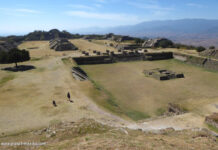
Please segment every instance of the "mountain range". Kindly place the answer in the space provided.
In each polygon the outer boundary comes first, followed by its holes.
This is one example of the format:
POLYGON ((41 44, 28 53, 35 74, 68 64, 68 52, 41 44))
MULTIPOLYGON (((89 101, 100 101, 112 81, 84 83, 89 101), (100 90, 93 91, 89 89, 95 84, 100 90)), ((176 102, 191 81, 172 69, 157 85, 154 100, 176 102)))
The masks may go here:
POLYGON ((196 19, 182 19, 180 20, 173 20, 155 21, 143 22, 135 25, 123 26, 107 28, 91 28, 83 30, 84 31, 89 31, 89 33, 99 33, 97 34, 109 33, 109 32, 117 34, 134 36, 135 37, 150 37, 148 38, 164 37, 172 40, 175 42, 185 44, 193 45, 212 46, 210 45, 218 46, 218 20, 196 19))

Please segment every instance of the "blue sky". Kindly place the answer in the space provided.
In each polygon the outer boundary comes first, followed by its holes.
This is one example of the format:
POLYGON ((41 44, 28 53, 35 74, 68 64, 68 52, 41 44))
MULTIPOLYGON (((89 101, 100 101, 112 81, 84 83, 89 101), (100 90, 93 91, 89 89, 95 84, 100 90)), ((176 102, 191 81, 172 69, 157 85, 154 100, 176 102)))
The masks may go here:
POLYGON ((192 18, 218 19, 217 9, 218 9, 218 0, 0 0, 1 3, 0 8, 0 35, 15 34, 23 34, 35 30, 48 30, 53 28, 57 28, 61 30, 75 31, 81 28, 94 27, 109 27, 123 25, 130 25, 139 23, 144 21, 177 19, 192 18))

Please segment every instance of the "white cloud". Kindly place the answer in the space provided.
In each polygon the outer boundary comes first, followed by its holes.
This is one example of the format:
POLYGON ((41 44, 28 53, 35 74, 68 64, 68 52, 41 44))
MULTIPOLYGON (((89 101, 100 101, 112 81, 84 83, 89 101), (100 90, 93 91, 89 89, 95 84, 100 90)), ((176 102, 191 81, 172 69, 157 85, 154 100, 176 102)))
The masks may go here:
POLYGON ((102 4, 94 4, 94 6, 98 8, 102 7, 102 4))
POLYGON ((16 9, 13 11, 25 13, 30 13, 35 14, 42 13, 40 12, 35 10, 29 9, 16 9))
POLYGON ((108 1, 106 0, 96 0, 96 2, 101 3, 106 3, 108 1))
POLYGON ((92 19, 109 20, 119 21, 126 22, 136 22, 140 21, 139 17, 134 15, 125 14, 117 13, 98 13, 83 11, 70 11, 66 12, 67 15, 76 17, 92 19))
POLYGON ((72 8, 79 9, 91 10, 95 10, 95 8, 90 6, 78 4, 69 4, 71 5, 67 5, 72 8))
POLYGON ((161 6, 157 3, 153 1, 148 1, 147 3, 143 3, 142 5, 142 3, 132 2, 128 2, 129 5, 139 8, 143 9, 152 10, 165 11, 169 11, 174 9, 170 7, 163 7, 161 6))
POLYGON ((42 12, 31 9, 21 8, 14 9, 10 8, 0 8, 0 11, 8 15, 19 16, 23 16, 31 14, 38 14, 42 13, 42 12))
POLYGON ((194 3, 188 3, 187 6, 200 8, 203 8, 204 6, 200 4, 194 3))

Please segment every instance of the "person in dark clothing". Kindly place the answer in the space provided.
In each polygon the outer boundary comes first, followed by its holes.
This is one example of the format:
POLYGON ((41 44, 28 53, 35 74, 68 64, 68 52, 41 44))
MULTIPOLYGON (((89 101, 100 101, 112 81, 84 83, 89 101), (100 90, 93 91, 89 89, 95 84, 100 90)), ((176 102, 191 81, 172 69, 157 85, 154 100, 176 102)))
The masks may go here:
POLYGON ((69 102, 71 97, 69 91, 67 94, 67 95, 69 102))
POLYGON ((52 102, 54 107, 57 107, 57 105, 55 101, 53 100, 52 102))
POLYGON ((72 103, 73 103, 73 100, 69 99, 71 98, 69 91, 67 94, 68 101, 72 103))

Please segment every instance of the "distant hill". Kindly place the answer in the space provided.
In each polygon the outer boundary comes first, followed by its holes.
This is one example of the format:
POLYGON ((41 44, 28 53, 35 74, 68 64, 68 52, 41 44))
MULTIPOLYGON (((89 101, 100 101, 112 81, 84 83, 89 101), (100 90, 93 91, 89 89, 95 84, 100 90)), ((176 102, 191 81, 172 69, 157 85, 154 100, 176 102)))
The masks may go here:
POLYGON ((184 19, 180 20, 174 20, 156 21, 144 22, 139 24, 128 26, 123 26, 105 29, 100 31, 105 33, 110 32, 117 34, 127 35, 139 37, 144 37, 144 36, 152 38, 157 37, 164 37, 172 40, 175 42, 186 44, 198 45, 207 46, 213 45, 218 46, 218 20, 195 19, 194 19, 184 19))
POLYGON ((0 41, 0 52, 3 51, 8 52, 9 50, 17 47, 17 43, 12 41, 0 41))
POLYGON ((92 37, 99 37, 99 33, 101 35, 108 33, 113 33, 119 35, 128 35, 134 37, 139 37, 144 39, 151 38, 163 37, 171 40, 176 43, 179 43, 189 45, 200 46, 204 46, 208 47, 212 45, 218 47, 218 20, 194 19, 183 19, 181 20, 175 20, 155 21, 143 22, 135 25, 123 26, 107 28, 92 28, 82 29, 78 32, 83 35, 76 34, 72 34, 66 31, 60 31, 56 29, 53 29, 49 31, 35 31, 28 34, 24 36, 18 36, 0 37, 0 40, 10 40, 14 41, 18 43, 25 40, 50 40, 56 38, 69 38, 67 39, 87 37, 87 34, 92 37))
POLYGON ((60 31, 57 29, 53 29, 49 31, 41 31, 39 30, 31 32, 26 35, 22 36, 18 36, 14 35, 5 37, 0 37, 0 41, 15 42, 18 44, 19 43, 23 41, 32 41, 45 40, 49 40, 57 38, 64 38, 69 39, 80 38, 84 36, 77 34, 72 34, 64 30, 65 31, 60 31))
POLYGON ((29 41, 34 40, 50 40, 56 38, 73 38, 77 37, 77 35, 73 35, 70 33, 66 31, 60 31, 57 29, 53 29, 47 32, 45 31, 35 31, 30 33, 26 35, 24 39, 29 41))

